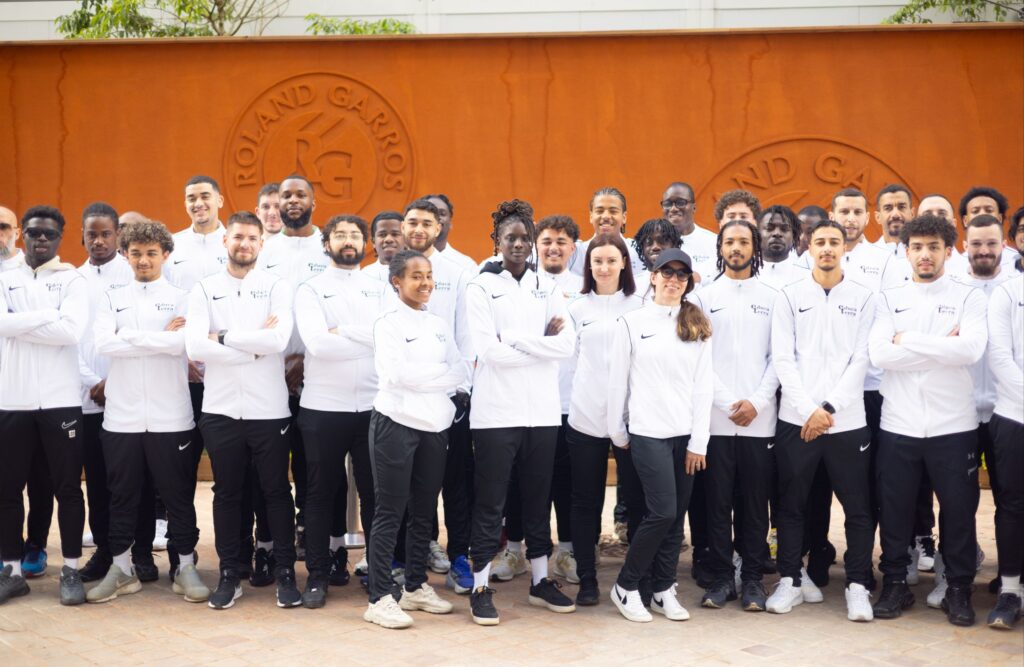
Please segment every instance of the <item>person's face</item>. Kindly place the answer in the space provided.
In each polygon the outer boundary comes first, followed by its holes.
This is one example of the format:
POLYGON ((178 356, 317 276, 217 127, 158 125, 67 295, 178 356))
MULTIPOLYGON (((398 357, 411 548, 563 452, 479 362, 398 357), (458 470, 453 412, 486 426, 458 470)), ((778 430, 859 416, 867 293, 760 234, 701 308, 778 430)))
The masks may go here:
POLYGON ((930 196, 921 201, 918 208, 918 215, 923 215, 927 214, 942 218, 956 226, 956 219, 952 204, 943 197, 935 196, 930 196))
POLYGON ((110 218, 106 216, 90 216, 83 222, 83 241, 90 259, 96 264, 100 264, 109 260, 117 251, 117 230, 116 223, 110 218))
POLYGON ((413 250, 423 252, 432 247, 440 232, 440 225, 435 215, 431 212, 418 209, 412 209, 405 216, 401 225, 403 239, 405 246, 413 250))
POLYGON ((663 234, 654 234, 644 239, 642 251, 648 267, 653 266, 661 252, 673 245, 667 237, 663 234))
POLYGON ((447 242, 448 237, 451 229, 452 219, 451 211, 447 204, 442 199, 434 197, 427 200, 438 208, 439 213, 438 218, 438 222, 440 226, 440 230, 437 239, 438 242, 447 242))
POLYGON ((434 282, 430 261, 424 258, 416 257, 409 260, 406 264, 402 275, 392 278, 392 284, 396 290, 400 299, 407 305, 417 310, 427 304, 434 289, 434 282))
POLYGON ((837 222, 844 227, 849 243, 855 243, 861 239, 868 220, 868 214, 866 206, 866 201, 863 197, 853 196, 841 196, 836 198, 833 208, 829 215, 830 219, 837 222))
POLYGON ((721 253, 726 266, 733 271, 742 271, 749 267, 753 258, 753 239, 750 229, 742 225, 728 228, 723 234, 721 249, 721 253))
POLYGON ((230 263, 239 268, 244 268, 254 265, 262 246, 262 237, 258 226, 241 223, 233 223, 227 228, 224 238, 224 243, 230 263))
POLYGON ((1018 227, 1018 228, 1013 240, 1018 252, 1024 255, 1024 220, 1018 227))
POLYGON ((734 220, 744 220, 756 225, 756 223, 753 212, 747 203, 737 202, 726 207, 723 212, 722 218, 719 222, 720 227, 727 222, 734 220))
POLYGON ((185 191, 185 207, 193 225, 202 225, 218 220, 219 210, 223 207, 224 199, 222 195, 216 191, 210 183, 198 183, 186 186, 185 191))
POLYGON ((930 282, 942 275, 945 259, 951 255, 951 248, 947 247, 942 238, 935 236, 910 238, 907 247, 907 257, 916 278, 923 282, 930 282))
POLYGON ((663 214, 679 231, 688 230, 693 226, 696 207, 693 193, 683 186, 676 185, 669 188, 664 192, 661 203, 663 214))
POLYGON ((996 200, 987 196, 977 196, 968 201, 965 215, 963 221, 965 228, 971 220, 980 215, 990 215, 1002 220, 996 200))
POLYGON ((127 250, 127 259, 137 281, 142 282, 151 282, 160 278, 163 264, 169 256, 169 252, 163 251, 159 243, 142 244, 138 243, 130 243, 127 250))
POLYGON ((973 276, 988 277, 994 275, 1000 265, 1003 242, 1001 229, 997 224, 978 228, 968 227, 966 231, 966 238, 965 247, 973 276))
POLYGON ((878 209, 875 213, 876 222, 880 224, 888 237, 897 239, 904 224, 915 216, 909 195, 904 192, 893 192, 884 194, 879 198, 878 209))
POLYGON ((565 231, 547 228, 540 233, 537 240, 538 252, 544 270, 553 274, 560 274, 566 269, 570 258, 575 248, 575 244, 565 231))
POLYGON ((349 222, 339 222, 331 233, 325 246, 326 251, 336 265, 349 268, 358 266, 365 255, 365 239, 362 232, 358 226, 349 222))
POLYGON ((499 226, 498 233, 498 249, 503 259, 503 263, 506 268, 517 268, 523 266, 529 258, 532 251, 532 239, 526 225, 519 220, 513 219, 499 226))
POLYGON ((819 229, 812 235, 808 251, 809 251, 815 268, 824 271, 831 271, 837 269, 840 265, 840 261, 845 252, 845 241, 841 232, 837 229, 830 227, 819 229))
POLYGON ((799 241, 797 245, 798 253, 802 255, 808 248, 810 244, 811 231, 816 224, 822 220, 820 216, 812 214, 797 215, 801 226, 801 232, 799 241))
POLYGON ((0 260, 5 259, 13 255, 15 252, 19 229, 18 228, 18 222, 14 214, 7 209, 0 208, 0 260))
POLYGON ((391 260, 404 246, 402 234, 402 221, 394 219, 385 219, 377 221, 373 242, 376 254, 383 264, 389 264, 391 260))
POLYGON ((793 231, 791 226, 780 213, 771 213, 762 216, 759 230, 765 257, 773 261, 780 261, 786 258, 794 245, 793 231))
POLYGON ((280 197, 278 193, 271 193, 260 197, 258 203, 256 214, 263 226, 266 234, 271 235, 279 233, 283 225, 280 212, 280 197))
POLYGON ((306 181, 299 179, 288 179, 280 183, 279 197, 281 218, 284 225, 292 229, 300 229, 309 224, 315 205, 312 190, 306 181))
POLYGON ((46 263, 56 256, 62 235, 57 221, 47 218, 36 217, 28 220, 23 227, 24 241, 26 253, 26 261, 34 268, 46 263))
POLYGON ((651 273, 651 283, 659 300, 675 303, 681 300, 692 277, 691 273, 682 262, 672 261, 660 269, 651 273))
POLYGON ((626 213, 623 208, 622 202, 616 195, 597 195, 591 202, 590 213, 590 221, 594 228, 596 235, 607 233, 621 234, 625 228, 626 220, 626 213))
POLYGON ((625 261, 621 253, 614 245, 605 245, 594 249, 590 256, 590 266, 592 276, 600 292, 611 292, 618 289, 620 274, 625 268, 625 261))

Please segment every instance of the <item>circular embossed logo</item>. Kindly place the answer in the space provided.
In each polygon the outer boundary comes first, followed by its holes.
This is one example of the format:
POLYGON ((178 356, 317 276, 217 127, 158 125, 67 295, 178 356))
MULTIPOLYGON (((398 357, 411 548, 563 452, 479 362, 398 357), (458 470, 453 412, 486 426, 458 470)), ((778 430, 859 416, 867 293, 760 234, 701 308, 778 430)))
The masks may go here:
POLYGON ((253 209, 256 205, 257 194, 262 184, 280 180, 292 172, 301 174, 313 182, 320 220, 338 213, 374 213, 385 208, 401 208, 408 202, 415 178, 415 161, 412 143, 402 120, 394 108, 382 95, 366 84, 349 77, 330 73, 307 73, 284 80, 260 93, 239 116, 231 131, 223 162, 227 198, 235 209, 253 209))

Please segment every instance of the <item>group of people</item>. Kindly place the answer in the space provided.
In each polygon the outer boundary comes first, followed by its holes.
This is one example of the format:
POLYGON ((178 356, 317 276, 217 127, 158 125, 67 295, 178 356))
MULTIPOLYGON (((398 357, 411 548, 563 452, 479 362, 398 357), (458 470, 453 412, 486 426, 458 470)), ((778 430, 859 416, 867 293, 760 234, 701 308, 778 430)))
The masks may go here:
POLYGON ((60 603, 107 602, 159 577, 152 554, 158 516, 165 517, 174 593, 217 609, 231 608, 249 584, 275 585, 278 607, 324 607, 330 590, 348 583, 348 459, 367 543, 365 620, 389 628, 409 627, 412 611, 449 614, 454 606, 428 584, 427 569, 446 574, 446 587, 469 596, 472 620, 481 625, 499 624, 492 583, 530 573, 529 603, 561 614, 599 603, 598 548, 609 456, 614 455, 629 549, 608 598, 630 622, 690 618, 677 593, 677 571, 687 513, 702 608, 720 608, 737 599, 744 610, 784 614, 803 602, 820 602, 836 551, 827 539, 833 491, 845 511, 845 597, 850 621, 897 617, 912 604, 919 571, 934 569, 936 586, 927 600, 957 626, 975 623, 970 590, 982 557, 976 538, 979 466, 986 465, 995 499, 1000 592, 987 624, 1007 630, 1019 621, 1024 550, 1024 264, 1024 207, 1007 224, 1008 202, 995 188, 973 187, 958 204, 937 193, 916 201, 902 184, 885 186, 872 201, 883 235, 874 243, 864 238, 872 199, 852 187, 835 192, 829 208, 768 206, 747 190, 725 192, 713 207, 716 232, 697 226, 694 189, 675 182, 661 196, 662 217, 646 221, 627 239, 627 199, 617 188, 600 188, 589 201, 590 240, 568 215, 536 216, 527 201, 503 201, 491 215, 494 256, 478 264, 449 243, 454 207, 445 194, 430 194, 371 220, 340 214, 316 227, 314 186, 294 173, 261 189, 255 209, 220 218, 224 199, 214 178, 195 175, 183 188, 191 226, 173 235, 164 224, 96 202, 81 214, 87 262, 76 268, 58 257, 66 220, 54 207, 32 206, 19 217, 0 207, 0 439, 0 603, 30 593, 27 579, 43 573, 54 496, 61 538, 60 603), (213 472, 213 525, 220 580, 211 592, 196 570, 197 520, 194 502, 198 464, 205 449, 213 472), (87 506, 80 481, 84 465, 93 556, 80 567, 87 506), (872 603, 875 530, 880 533, 882 586, 872 603), (443 500, 447 547, 438 544, 438 497, 443 500), (300 593, 294 565, 300 557, 309 573, 300 593), (939 500, 938 549, 934 546, 933 493, 939 500), (769 594, 763 576, 777 570, 780 579, 769 594), (23 492, 30 502, 26 542, 23 492), (573 599, 559 578, 579 586, 573 599), (361 267, 371 243, 376 260, 361 267), (774 560, 768 535, 778 534, 774 560))

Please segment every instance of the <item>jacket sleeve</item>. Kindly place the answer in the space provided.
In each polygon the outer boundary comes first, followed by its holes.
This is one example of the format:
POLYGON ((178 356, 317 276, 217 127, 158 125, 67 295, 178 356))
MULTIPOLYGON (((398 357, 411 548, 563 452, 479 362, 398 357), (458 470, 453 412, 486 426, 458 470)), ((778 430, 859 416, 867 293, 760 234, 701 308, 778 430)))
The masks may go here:
POLYGON ((623 447, 629 443, 628 420, 629 374, 631 363, 631 344, 628 325, 621 317, 615 324, 615 331, 612 345, 609 351, 609 372, 607 388, 608 410, 607 408, 608 431, 614 446, 623 447))
POLYGON ((909 331, 902 334, 901 345, 934 361, 934 366, 966 366, 977 362, 984 354, 988 339, 986 312, 987 308, 986 299, 980 290, 975 289, 970 292, 965 300, 957 336, 935 335, 909 331))
POLYGON ((464 381, 457 387, 458 391, 469 393, 471 389, 474 365, 476 360, 476 356, 470 331, 467 297, 468 285, 472 275, 469 271, 464 271, 460 276, 457 286, 458 290, 456 300, 456 313, 454 339, 457 347, 462 357, 464 366, 464 381))
POLYGON ((293 331, 292 294, 290 285, 281 278, 272 285, 270 295, 270 314, 277 317, 278 322, 275 327, 243 331, 234 331, 228 330, 224 337, 224 345, 233 348, 256 355, 266 355, 282 353, 287 347, 293 331))
MULTIPOLYGON (((94 340, 97 353, 111 358, 152 356, 154 352, 139 349, 134 345, 123 339, 122 333, 116 330, 116 317, 108 295, 103 295, 97 307, 93 330, 94 340)), ((83 373, 83 384, 87 384, 87 379, 83 373)), ((80 365, 85 365, 80 356, 80 365)))
POLYGON ((1020 312, 1015 307, 1011 293, 1005 284, 993 292, 988 305, 988 326, 989 332, 988 363, 995 379, 998 392, 1010 398, 1014 405, 1024 404, 1024 369, 1017 365, 1013 355, 1013 344, 1022 345, 1023 341, 1014 341, 1013 330, 1013 317, 1020 312))
POLYGON ((314 289, 306 283, 299 287, 295 297, 295 324, 307 352, 313 356, 330 361, 342 361, 368 357, 373 353, 372 342, 372 324, 369 328, 371 332, 369 344, 363 344, 341 334, 341 327, 338 328, 339 334, 330 333, 319 299, 314 289))
POLYGON ((207 296, 203 285, 201 281, 194 286, 189 296, 188 316, 185 327, 185 344, 188 357, 194 361, 232 365, 248 363, 255 360, 255 355, 223 345, 209 339, 210 329, 210 323, 207 296))
POLYGON ((60 318, 60 312, 55 308, 49 308, 17 313, 7 312, 6 304, 0 312, 0 338, 19 338, 35 329, 51 323, 57 322, 60 318))
POLYGON ((776 394, 780 385, 771 354, 770 342, 769 344, 768 359, 760 383, 753 393, 747 398, 759 414, 763 412, 770 403, 776 401, 776 394))
POLYGON ((572 355, 575 339, 575 331, 567 311, 565 300, 556 290, 548 295, 548 301, 545 326, 553 317, 560 317, 564 323, 562 330, 557 334, 553 336, 526 334, 511 332, 505 342, 517 350, 525 352, 538 359, 557 360, 566 359, 572 355))
MULTIPOLYGON (((389 318, 379 318, 374 326, 375 366, 380 382, 409 391, 425 393, 447 392, 462 379, 464 372, 461 367, 451 368, 449 363, 409 363, 404 353, 402 335, 396 320, 389 318)), ((448 342, 454 345, 450 335, 448 342)))
POLYGON ((710 338, 699 344, 700 348, 697 362, 692 395, 692 407, 693 411, 691 436, 687 447, 688 451, 701 455, 706 455, 710 436, 710 415, 714 391, 715 376, 712 369, 712 339, 710 338))
POLYGON ((847 365, 840 377, 827 394, 825 400, 832 404, 837 411, 844 410, 856 401, 863 401, 864 384, 869 364, 868 343, 872 325, 875 314, 876 300, 873 294, 868 296, 861 308, 857 318, 858 327, 855 342, 855 347, 847 365))
POLYGON ((467 287, 466 296, 467 317, 469 332, 469 343, 480 361, 495 366, 527 366, 536 362, 536 358, 526 352, 518 350, 499 339, 491 314, 487 294, 483 287, 477 283, 472 283, 467 287))
POLYGON ((884 370, 899 370, 903 371, 924 370, 936 367, 934 362, 908 349, 904 346, 894 344, 892 340, 896 333, 894 319, 886 296, 883 292, 877 299, 875 316, 869 336, 869 357, 872 364, 877 367, 884 370))
POLYGON ((772 362, 782 388, 783 400, 792 402, 805 421, 814 413, 818 406, 805 390, 795 356, 796 337, 793 307, 787 294, 784 290, 777 298, 773 310, 773 321, 771 335, 772 362))
POLYGON ((39 344, 59 346, 76 345, 84 334, 90 319, 90 301, 85 278, 77 275, 66 284, 66 291, 58 309, 59 315, 58 320, 31 330, 18 337, 22 340, 39 344))

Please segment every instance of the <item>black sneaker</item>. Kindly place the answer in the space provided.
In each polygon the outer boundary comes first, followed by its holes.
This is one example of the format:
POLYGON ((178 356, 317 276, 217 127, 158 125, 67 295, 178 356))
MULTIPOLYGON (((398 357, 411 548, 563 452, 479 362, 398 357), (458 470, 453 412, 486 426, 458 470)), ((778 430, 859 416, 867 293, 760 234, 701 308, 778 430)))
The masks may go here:
POLYGON ((62 567, 60 575, 60 604, 68 606, 83 604, 86 600, 86 596, 82 580, 79 571, 65 565, 62 567))
POLYGON ((276 592, 277 606, 283 608, 295 607, 302 604, 302 597, 297 589, 294 569, 282 567, 276 571, 277 590, 276 592))
POLYGON ((30 594, 30 588, 25 578, 20 575, 12 575, 13 569, 11 565, 6 565, 0 572, 0 605, 12 598, 30 594))
POLYGON ((995 606, 988 616, 987 623, 989 627, 1002 630, 1012 630, 1021 617, 1022 605, 1022 600, 1020 596, 1010 593, 1002 593, 998 598, 995 606))
POLYGON ((145 583, 153 582, 159 580, 159 571, 152 557, 148 559, 133 559, 133 564, 136 576, 140 582, 145 583))
POLYGON ((761 612, 766 610, 767 592, 761 581, 744 581, 742 587, 741 607, 744 611, 761 612))
POLYGON ((942 609, 946 614, 950 623, 957 626, 968 627, 975 623, 976 618, 971 602, 971 584, 949 584, 946 594, 941 604, 942 609))
POLYGON ((306 548, 305 527, 302 525, 296 525, 295 542, 296 560, 301 561, 305 561, 306 555, 306 548))
POLYGON ((701 601, 701 606, 708 608, 717 609, 723 608, 728 601, 737 600, 734 580, 723 580, 714 583, 708 587, 701 601))
POLYGON ((915 597, 904 580, 897 582, 884 582, 879 599, 873 606, 873 614, 875 618, 891 619, 900 617, 903 610, 907 609, 915 603, 915 597))
POLYGON ((595 575, 585 575, 580 577, 579 587, 576 599, 576 604, 580 606, 596 606, 599 602, 600 593, 597 579, 595 575))
POLYGON ((344 586, 348 584, 350 580, 350 574, 348 570, 347 551, 344 547, 340 547, 331 553, 332 561, 329 576, 329 582, 331 586, 344 586))
POLYGON ((490 587, 482 586, 472 591, 470 598, 471 613, 473 621, 479 625, 490 626, 499 624, 499 616, 497 611, 493 604, 492 597, 496 591, 490 587))
POLYGON ((104 578, 112 563, 112 558, 109 553, 105 548, 100 547, 95 551, 87 562, 79 571, 79 576, 84 583, 99 581, 104 578))
POLYGON ((242 589, 240 583, 240 579, 235 571, 225 569, 221 571, 220 579, 216 590, 211 593, 208 599, 208 606, 215 609, 227 609, 233 606, 235 601, 242 596, 242 589))
POLYGON ((570 613, 576 610, 575 603, 560 591, 561 584, 545 576, 538 584, 530 586, 528 600, 531 605, 545 607, 551 611, 558 613, 570 613))
POLYGON ((837 553, 835 548, 832 544, 827 542, 824 546, 819 549, 811 550, 808 557, 806 570, 812 582, 820 588, 828 585, 830 572, 829 571, 831 565, 835 562, 837 553))
POLYGON ((308 577, 305 589, 301 597, 302 606, 308 609, 315 609, 324 607, 328 591, 329 580, 321 575, 314 575, 312 574, 308 577))
POLYGON ((264 548, 260 548, 255 551, 254 564, 249 580, 250 584, 255 587, 263 587, 271 585, 275 581, 273 572, 275 563, 273 553, 264 548))

